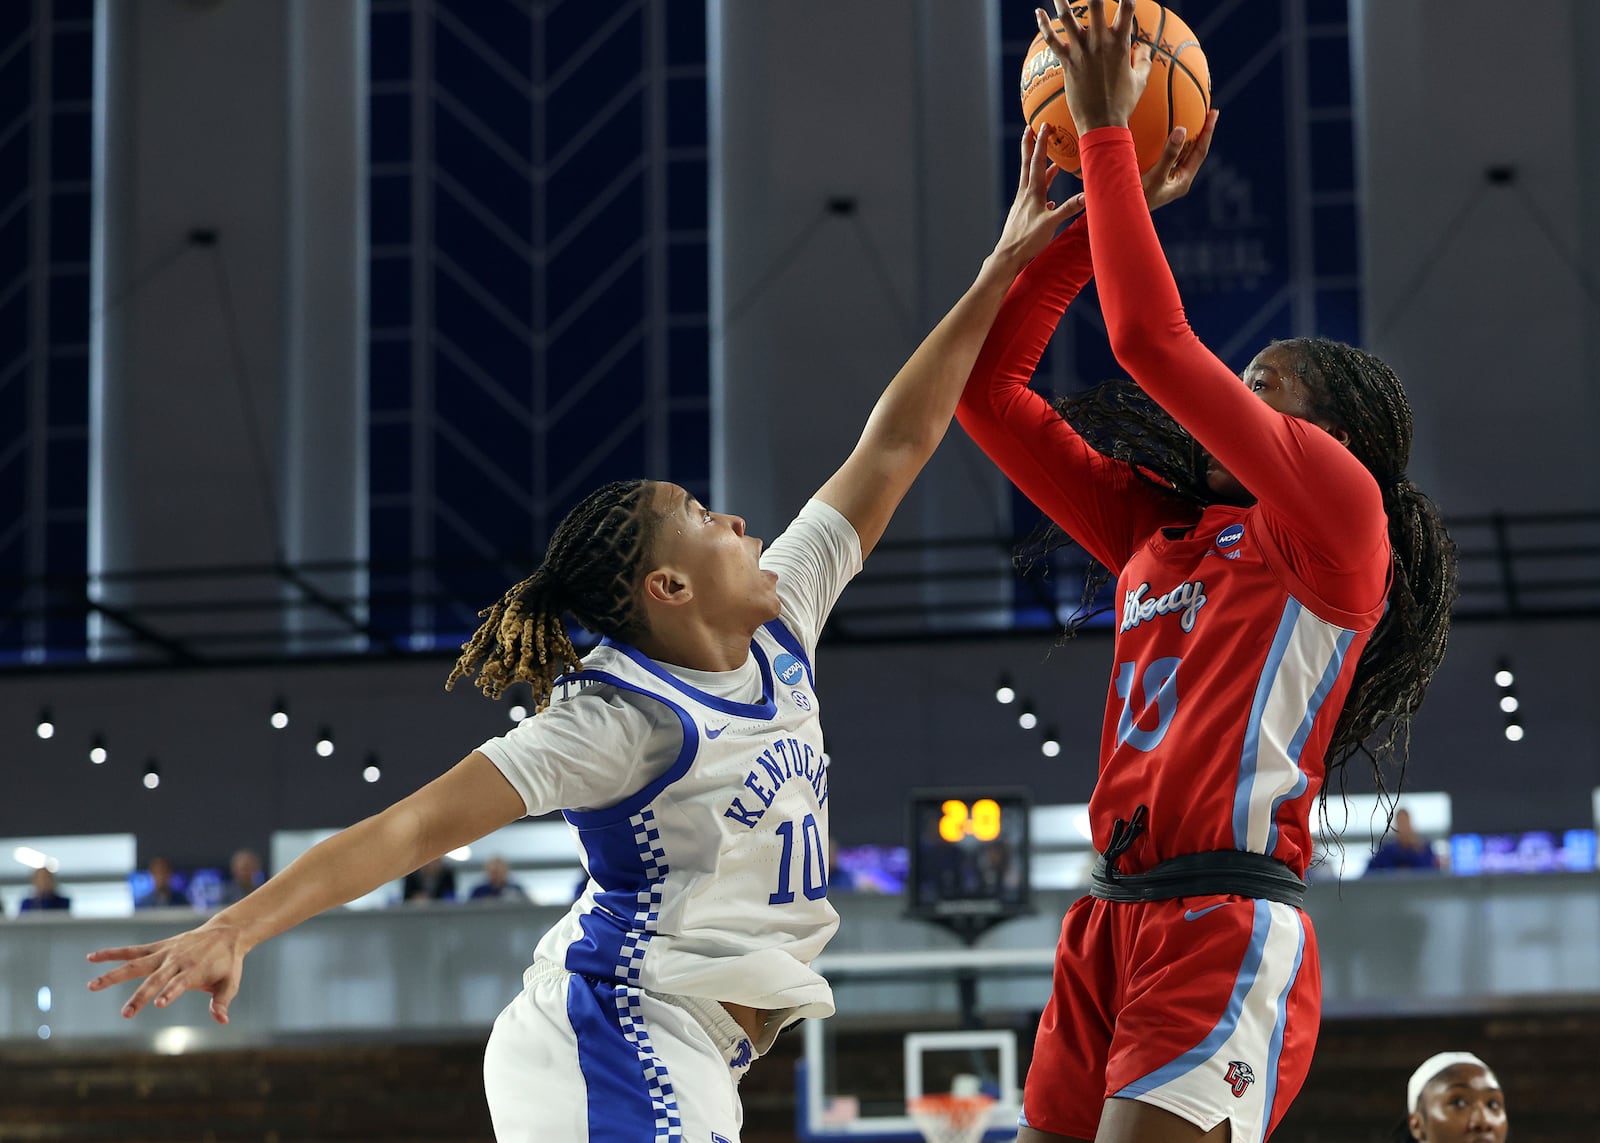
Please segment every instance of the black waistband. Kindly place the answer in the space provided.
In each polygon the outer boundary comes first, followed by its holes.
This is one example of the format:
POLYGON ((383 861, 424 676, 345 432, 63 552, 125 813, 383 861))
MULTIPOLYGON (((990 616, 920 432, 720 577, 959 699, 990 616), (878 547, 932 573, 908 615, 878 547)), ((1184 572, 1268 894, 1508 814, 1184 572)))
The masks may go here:
POLYGON ((1219 894, 1229 894, 1284 903, 1299 908, 1303 906, 1307 884, 1282 862, 1265 855, 1251 852, 1228 850, 1186 855, 1167 860, 1141 873, 1116 873, 1105 855, 1100 856, 1091 871, 1090 895, 1113 902, 1140 902, 1219 894))

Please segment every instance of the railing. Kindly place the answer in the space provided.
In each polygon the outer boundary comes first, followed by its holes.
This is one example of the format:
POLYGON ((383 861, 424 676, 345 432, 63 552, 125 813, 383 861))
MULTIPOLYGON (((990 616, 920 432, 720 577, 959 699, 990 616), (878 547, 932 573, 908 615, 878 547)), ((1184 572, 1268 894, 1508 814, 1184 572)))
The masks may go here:
MULTIPOLYGON (((334 562, 165 569, 75 578, 0 580, 0 668, 208 666, 453 653, 477 624, 477 613, 535 565, 535 556, 495 560, 396 565, 334 562)), ((1079 605, 1084 557, 1075 549, 1056 554, 1041 568, 1020 576, 1013 567, 1014 536, 883 543, 835 609, 827 638, 836 643, 905 642, 1034 636, 1057 628, 1079 605)), ((1460 591, 1456 622, 1519 622, 1600 617, 1600 512, 1551 512, 1461 517, 1449 522, 1460 552, 1460 591)))

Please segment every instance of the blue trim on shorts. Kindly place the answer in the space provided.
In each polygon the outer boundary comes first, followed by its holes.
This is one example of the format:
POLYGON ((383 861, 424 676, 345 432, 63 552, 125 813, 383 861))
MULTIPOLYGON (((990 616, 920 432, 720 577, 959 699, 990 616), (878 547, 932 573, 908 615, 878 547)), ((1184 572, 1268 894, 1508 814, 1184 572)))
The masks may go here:
POLYGON ((1133 1098, 1147 1093, 1192 1071, 1214 1055, 1217 1050, 1235 1031, 1247 996, 1256 979, 1264 954, 1265 945, 1272 921, 1271 902, 1259 899, 1253 901, 1254 911, 1250 941, 1226 1008, 1214 1027, 1201 1042, 1183 1053, 1174 1060, 1112 1094, 1116 1097, 1133 1098))
POLYGON ((1295 915, 1298 923, 1298 941, 1293 968, 1286 986, 1278 998, 1276 1020, 1270 1043, 1265 1091, 1265 1106, 1262 1121, 1262 1135, 1263 1141, 1270 1127, 1279 1073, 1279 1065, 1287 1021, 1287 1004, 1298 978, 1304 955, 1306 941, 1304 920, 1297 911, 1295 915))
POLYGON ((588 1143, 634 1143, 661 1138, 656 1126, 656 1115, 644 1070, 645 1066, 620 1026, 616 998, 620 988, 575 975, 570 978, 567 993, 567 1015, 577 1041, 579 1067, 586 1086, 588 1143))

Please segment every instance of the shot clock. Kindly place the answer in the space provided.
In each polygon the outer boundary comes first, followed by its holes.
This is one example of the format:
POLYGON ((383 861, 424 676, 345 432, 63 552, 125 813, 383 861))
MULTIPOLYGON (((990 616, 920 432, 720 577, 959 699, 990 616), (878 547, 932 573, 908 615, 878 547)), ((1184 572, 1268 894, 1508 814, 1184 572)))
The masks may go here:
POLYGON ((914 789, 908 799, 910 869, 907 888, 910 914, 933 922, 962 922, 951 927, 980 931, 998 921, 1031 911, 1029 813, 1032 798, 1026 789, 973 787, 914 789))

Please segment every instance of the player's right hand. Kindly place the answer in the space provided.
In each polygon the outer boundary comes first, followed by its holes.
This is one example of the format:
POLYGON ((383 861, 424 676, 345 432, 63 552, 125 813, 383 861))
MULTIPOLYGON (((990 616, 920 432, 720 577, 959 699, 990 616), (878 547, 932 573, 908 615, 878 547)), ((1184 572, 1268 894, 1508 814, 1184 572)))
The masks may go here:
POLYGON ((210 1011, 216 1023, 228 1023, 227 1009, 239 987, 246 944, 238 929, 213 922, 160 941, 147 944, 97 950, 86 957, 91 964, 118 961, 123 964, 88 982, 89 990, 98 991, 135 978, 145 978, 121 1010, 123 1018, 131 1018, 149 1003, 165 1008, 186 991, 203 991, 211 994, 210 1011))
POLYGON ((1187 194, 1209 151, 1219 113, 1216 109, 1209 110, 1200 131, 1191 139, 1187 138, 1180 128, 1173 132, 1156 162, 1141 178, 1148 207, 1152 211, 1187 194))

